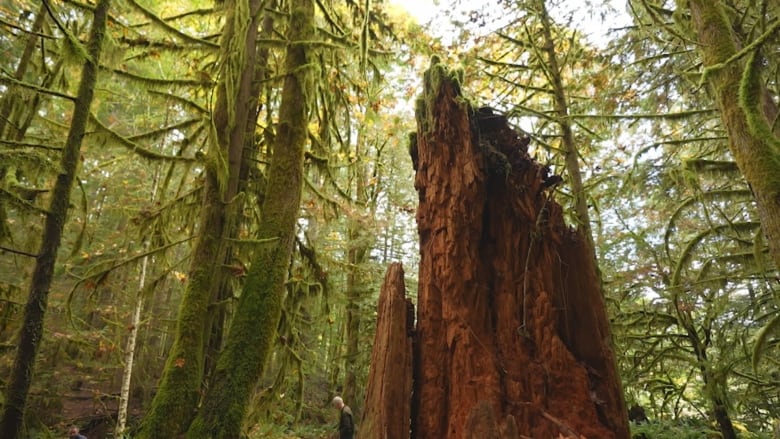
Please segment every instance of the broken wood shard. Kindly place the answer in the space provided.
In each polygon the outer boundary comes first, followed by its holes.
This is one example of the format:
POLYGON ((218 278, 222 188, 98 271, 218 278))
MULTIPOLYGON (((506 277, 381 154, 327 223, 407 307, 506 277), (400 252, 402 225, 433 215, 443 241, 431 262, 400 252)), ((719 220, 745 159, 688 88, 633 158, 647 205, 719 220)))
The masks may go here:
POLYGON ((366 395, 362 419, 358 426, 358 437, 366 439, 409 439, 410 411, 410 396, 412 389, 412 340, 409 328, 409 307, 413 308, 411 301, 405 297, 404 274, 401 264, 395 263, 389 266, 381 289, 378 307, 378 319, 369 372, 369 384, 366 395))

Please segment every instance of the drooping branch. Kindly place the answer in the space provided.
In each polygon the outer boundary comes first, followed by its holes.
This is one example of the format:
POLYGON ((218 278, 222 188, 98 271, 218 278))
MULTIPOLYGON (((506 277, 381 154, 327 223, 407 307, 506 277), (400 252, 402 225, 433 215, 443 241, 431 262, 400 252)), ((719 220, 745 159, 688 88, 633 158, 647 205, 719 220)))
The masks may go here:
POLYGON ((187 162, 192 162, 196 160, 194 157, 185 157, 178 155, 172 155, 160 154, 142 146, 130 138, 125 137, 108 127, 99 120, 96 115, 91 113, 90 118, 91 122, 96 125, 100 133, 108 136, 111 140, 115 141, 120 145, 129 149, 133 152, 146 159, 155 160, 165 160, 187 162))
POLYGON ((11 87, 15 86, 18 87, 32 90, 39 93, 50 95, 62 98, 71 101, 75 101, 76 97, 54 90, 39 86, 23 81, 18 80, 4 75, 0 75, 0 84, 2 84, 11 87))
POLYGON ((215 50, 220 48, 219 44, 213 42, 189 35, 172 26, 165 20, 157 16, 157 15, 134 0, 128 0, 131 5, 159 27, 168 33, 187 42, 199 44, 205 49, 215 50))

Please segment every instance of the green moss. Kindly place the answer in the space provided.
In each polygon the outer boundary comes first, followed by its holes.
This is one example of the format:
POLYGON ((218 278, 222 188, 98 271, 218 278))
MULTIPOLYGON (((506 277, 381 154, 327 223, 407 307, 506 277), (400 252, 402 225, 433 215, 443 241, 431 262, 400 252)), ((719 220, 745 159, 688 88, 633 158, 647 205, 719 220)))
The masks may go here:
MULTIPOLYGON (((718 3, 709 3, 713 0, 691 0, 692 5, 694 3, 699 4, 698 9, 703 24, 701 28, 706 29, 711 32, 720 32, 721 29, 731 29, 730 21, 726 13, 718 3)), ((730 58, 737 50, 736 46, 732 38, 720 38, 717 45, 710 46, 705 52, 705 65, 710 66, 724 62, 730 58)))
POLYGON ((308 137, 308 107, 311 103, 313 67, 310 45, 304 42, 310 41, 313 33, 314 5, 306 0, 295 0, 291 6, 294 10, 286 38, 293 43, 288 45, 285 63, 285 75, 279 112, 279 124, 274 144, 274 154, 268 174, 268 191, 262 207, 263 214, 257 238, 261 240, 272 240, 276 243, 260 249, 255 253, 230 325, 223 350, 220 354, 213 377, 202 405, 186 436, 195 439, 233 439, 241 436, 241 425, 255 384, 264 371, 266 359, 271 351, 279 321, 290 259, 295 238, 295 228, 300 206, 303 176, 303 156, 308 137))
POLYGON ((222 45, 227 49, 222 51, 224 55, 222 62, 222 80, 225 91, 225 97, 227 101, 228 126, 225 132, 230 133, 236 124, 236 111, 237 105, 236 101, 246 58, 247 37, 247 30, 251 20, 249 4, 249 0, 234 0, 228 19, 229 31, 225 33, 226 42, 222 45))
POLYGON ((455 93, 455 98, 459 104, 464 105, 469 109, 474 108, 472 104, 462 94, 462 86, 465 74, 462 68, 451 69, 442 63, 439 57, 434 55, 431 59, 431 64, 428 70, 424 73, 423 80, 423 91, 419 97, 415 100, 415 106, 416 118, 423 134, 429 134, 434 117, 432 111, 435 102, 442 88, 443 83, 447 83, 452 86, 455 93))
POLYGON ((753 51, 748 58, 740 83, 739 94, 739 103, 746 116, 747 122, 751 135, 764 140, 771 149, 774 155, 780 154, 780 140, 774 134, 760 109, 760 105, 762 96, 762 85, 759 67, 761 62, 757 51, 753 51))
MULTIPOLYGON (((736 45, 731 34, 730 20, 720 5, 716 3, 710 3, 711 0, 689 0, 692 18, 700 23, 696 26, 699 30, 699 40, 706 46, 706 50, 701 50, 704 68, 700 80, 700 85, 709 80, 710 76, 718 74, 730 74, 723 71, 729 67, 736 67, 738 61, 736 45)), ((683 9, 678 7, 678 11, 683 9)))
POLYGON ((211 132, 209 138, 209 154, 205 155, 205 166, 215 177, 218 189, 223 199, 227 189, 228 181, 230 172, 229 165, 226 155, 226 151, 219 145, 217 129, 212 120, 210 128, 211 132))

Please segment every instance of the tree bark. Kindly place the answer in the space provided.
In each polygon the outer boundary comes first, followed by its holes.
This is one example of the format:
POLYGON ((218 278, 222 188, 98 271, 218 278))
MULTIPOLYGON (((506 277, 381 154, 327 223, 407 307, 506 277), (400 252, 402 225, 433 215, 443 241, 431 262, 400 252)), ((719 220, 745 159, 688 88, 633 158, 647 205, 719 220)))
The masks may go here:
POLYGON ((268 189, 262 208, 263 215, 258 238, 268 243, 258 249, 249 269, 223 351, 219 357, 214 375, 200 411, 187 432, 188 437, 194 439, 236 439, 240 437, 242 422, 251 393, 257 380, 263 372, 268 354, 272 348, 280 315, 300 204, 303 181, 303 152, 308 138, 309 100, 313 94, 312 71, 315 65, 311 63, 308 45, 314 38, 314 3, 310 0, 293 0, 291 7, 284 81, 279 116, 279 124, 269 170, 268 189))
POLYGON ((579 163, 579 152, 575 143, 572 125, 569 115, 569 106, 565 88, 563 82, 563 73, 557 56, 555 42, 552 36, 552 23, 546 5, 546 0, 539 0, 539 6, 543 33, 545 41, 544 46, 549 66, 549 79, 552 85, 554 101, 554 110, 557 117, 556 121, 560 128, 561 142, 564 151, 566 168, 571 182, 576 217, 578 222, 577 227, 587 239, 593 250, 595 258, 595 248, 590 221, 585 190, 579 163))
POLYGON ((415 357, 415 381, 412 396, 412 438, 422 439, 470 437, 467 428, 477 428, 486 412, 494 414, 496 431, 504 437, 528 436, 538 438, 578 435, 590 438, 629 438, 628 423, 610 340, 609 326, 592 249, 584 235, 565 226, 561 209, 544 190, 551 178, 543 167, 531 160, 526 151, 528 142, 508 126, 506 118, 485 108, 476 110, 467 106, 455 74, 435 63, 425 75, 424 93, 417 106, 418 132, 412 149, 417 171, 415 185, 420 196, 417 217, 421 248, 415 357))
POLYGON ((714 68, 707 76, 714 91, 723 123, 728 135, 730 149, 738 166, 750 185, 755 197, 762 226, 775 267, 780 267, 780 177, 780 159, 776 152, 780 141, 769 125, 767 111, 774 112, 774 105, 764 105, 761 98, 767 95, 765 88, 753 77, 743 77, 749 64, 742 59, 736 59, 724 64, 737 53, 739 44, 722 1, 716 0, 692 0, 688 2, 692 26, 698 39, 698 49, 702 55, 704 68, 714 68), (745 88, 740 90, 742 84, 745 88))
POLYGON ((60 167, 52 193, 50 205, 46 216, 41 244, 33 271, 28 298, 25 308, 21 332, 9 382, 6 388, 2 418, 0 422, 0 437, 7 439, 16 439, 22 429, 24 418, 24 408, 32 379, 35 359, 43 334, 43 323, 57 255, 70 202, 70 197, 78 165, 81 147, 97 80, 98 68, 105 33, 110 0, 101 0, 96 4, 87 49, 88 58, 84 63, 78 93, 75 101, 72 120, 61 158, 60 167))
POLYGON ((363 414, 358 425, 358 439, 408 439, 410 432, 410 397, 412 390, 412 337, 414 325, 414 309, 410 299, 405 298, 404 272, 400 263, 394 263, 388 267, 381 290, 377 310, 378 316, 369 373, 363 414))
MULTIPOLYGON (((128 337, 124 354, 124 360, 122 380, 118 404, 117 417, 117 421, 115 429, 115 437, 119 438, 125 433, 129 401, 130 399, 130 389, 135 356, 135 350, 137 343, 139 328, 141 321, 141 313, 144 302, 143 291, 146 281, 146 275, 150 256, 146 255, 142 260, 138 294, 135 301, 128 337)), ((144 247, 148 251, 148 240, 144 247)))
MULTIPOLYGON (((722 1, 710 0, 689 0, 691 23, 699 43, 698 48, 702 56, 708 80, 714 92, 724 126, 728 135, 730 149, 738 166, 749 184, 755 197, 761 224, 775 267, 780 267, 780 177, 780 158, 777 152, 780 141, 770 125, 776 113, 776 107, 772 101, 765 99, 768 91, 760 81, 759 63, 758 47, 746 56, 747 60, 732 58, 737 54, 740 43, 722 1)), ((712 415, 725 439, 731 439, 737 436, 726 405, 713 389, 716 385, 703 369, 704 376, 712 406, 712 415)))
POLYGON ((209 318, 220 314, 211 307, 222 286, 222 264, 228 251, 225 237, 232 232, 235 219, 235 198, 238 191, 241 162, 249 120, 254 120, 257 97, 251 94, 259 90, 251 84, 255 73, 256 44, 262 0, 232 0, 227 7, 228 12, 221 44, 223 78, 218 89, 214 113, 215 139, 219 146, 210 151, 207 165, 201 216, 199 220, 199 237, 194 250, 189 272, 189 280, 179 312, 175 337, 156 393, 139 435, 139 439, 164 439, 175 437, 188 429, 194 417, 201 390, 210 323, 220 324, 209 318))

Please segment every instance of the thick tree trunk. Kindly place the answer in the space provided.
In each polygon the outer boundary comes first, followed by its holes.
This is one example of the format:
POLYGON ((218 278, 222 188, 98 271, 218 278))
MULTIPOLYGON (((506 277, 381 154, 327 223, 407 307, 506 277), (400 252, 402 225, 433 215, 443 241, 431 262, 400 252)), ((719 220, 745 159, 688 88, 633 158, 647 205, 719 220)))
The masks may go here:
POLYGON ((508 125, 506 119, 485 108, 477 110, 467 107, 454 74, 435 63, 426 74, 423 97, 418 100, 418 133, 412 151, 420 202, 417 215, 421 252, 415 356, 415 379, 412 404, 412 438, 429 439, 469 437, 472 431, 494 431, 506 438, 521 436, 541 438, 576 435, 604 439, 629 437, 628 423, 610 340, 609 326, 591 247, 585 237, 564 225, 561 209, 544 190, 551 181, 546 169, 532 161, 525 150, 529 139, 520 137, 508 125))
POLYGON ((314 3, 310 0, 294 0, 291 5, 284 83, 279 113, 279 124, 269 171, 268 190, 262 208, 263 214, 258 239, 268 242, 258 249, 249 269, 224 348, 218 360, 214 375, 200 411, 187 432, 188 437, 194 439, 236 439, 240 437, 242 423, 251 393, 265 366, 266 359, 272 347, 279 320, 300 205, 303 182, 303 153, 308 137, 309 100, 312 95, 313 67, 307 45, 314 39, 314 3))
POLYGON ((159 439, 175 437, 188 429, 194 417, 199 400, 205 364, 205 354, 212 326, 223 323, 219 320, 222 310, 214 310, 212 306, 222 290, 224 274, 221 263, 228 253, 226 239, 233 230, 236 215, 235 198, 238 192, 241 161, 248 126, 254 121, 258 89, 252 85, 255 73, 256 42, 261 16, 260 11, 262 0, 232 0, 227 6, 228 13, 221 43, 223 80, 219 84, 214 113, 214 123, 218 147, 209 152, 201 216, 199 220, 199 238, 194 249, 189 274, 189 280, 179 312, 174 343, 169 353, 159 387, 139 436, 142 439, 159 439))
MULTIPOLYGON (((731 58, 736 54, 741 43, 735 34, 731 22, 722 1, 710 0, 692 0, 688 2, 690 10, 691 23, 698 39, 704 67, 715 69, 707 73, 709 82, 714 91, 724 126, 728 134, 730 149, 738 166, 749 184, 755 197, 761 224, 775 267, 780 267, 780 178, 780 159, 777 152, 780 140, 768 121, 774 121, 777 109, 771 99, 765 99, 768 93, 762 82, 758 70, 760 57, 754 52, 746 56, 747 60, 731 58)), ((725 404, 712 388, 718 385, 711 381, 708 391, 712 405, 712 415, 725 439, 736 438, 736 432, 725 404)), ((706 384, 708 378, 703 370, 706 384)))
POLYGON ((404 273, 401 264, 395 263, 388 267, 379 297, 377 325, 371 358, 368 382, 372 384, 367 388, 362 418, 358 425, 358 439, 408 439, 410 431, 410 397, 412 390, 412 337, 414 325, 414 310, 411 301, 405 297, 404 273))
POLYGON ((763 231, 766 235, 770 253, 776 266, 780 269, 780 178, 780 160, 776 151, 780 143, 780 139, 773 133, 768 121, 773 121, 776 108, 771 102, 762 102, 767 92, 756 76, 743 79, 747 63, 741 59, 732 60, 727 64, 721 65, 737 53, 738 41, 722 1, 716 0, 689 0, 691 23, 697 36, 704 66, 710 68, 721 66, 708 74, 709 82, 715 93, 724 126, 728 134, 730 149, 741 171, 752 188, 756 201, 763 231), (740 100, 740 93, 745 98, 740 100))
POLYGON ((34 267, 17 350, 11 373, 11 377, 5 392, 5 400, 2 417, 0 421, 0 437, 7 439, 16 439, 22 427, 24 416, 24 408, 32 379, 35 359, 43 334, 43 322, 56 259, 70 202, 70 197, 78 165, 81 147, 97 80, 98 68, 102 43, 104 39, 110 0, 100 0, 95 7, 92 27, 87 48, 88 59, 85 60, 78 92, 74 105, 72 121, 62 154, 59 171, 52 193, 51 203, 47 212, 41 244, 34 267))

